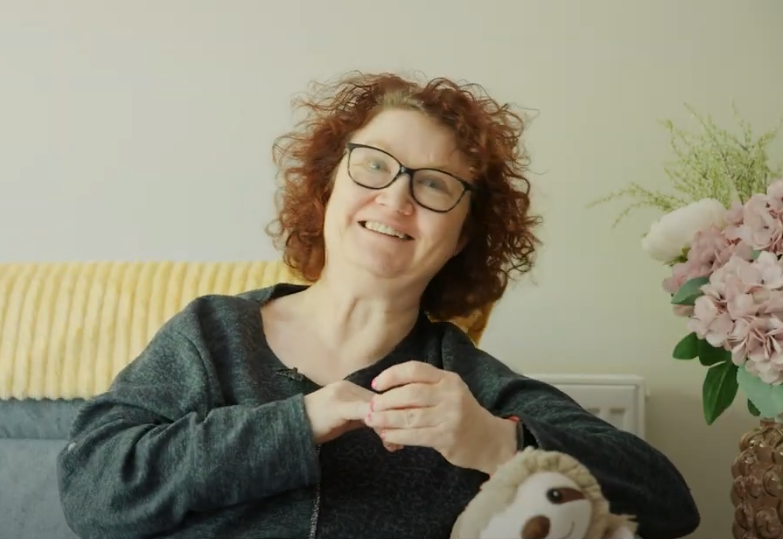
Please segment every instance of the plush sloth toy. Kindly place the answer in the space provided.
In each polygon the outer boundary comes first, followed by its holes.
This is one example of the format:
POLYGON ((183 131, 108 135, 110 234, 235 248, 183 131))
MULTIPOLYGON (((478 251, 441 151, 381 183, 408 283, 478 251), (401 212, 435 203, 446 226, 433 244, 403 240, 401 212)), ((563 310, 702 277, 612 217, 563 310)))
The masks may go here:
POLYGON ((452 530, 451 539, 634 539, 637 526, 631 517, 611 514, 609 506, 597 481, 583 464, 563 453, 526 448, 497 470, 459 516, 452 530))

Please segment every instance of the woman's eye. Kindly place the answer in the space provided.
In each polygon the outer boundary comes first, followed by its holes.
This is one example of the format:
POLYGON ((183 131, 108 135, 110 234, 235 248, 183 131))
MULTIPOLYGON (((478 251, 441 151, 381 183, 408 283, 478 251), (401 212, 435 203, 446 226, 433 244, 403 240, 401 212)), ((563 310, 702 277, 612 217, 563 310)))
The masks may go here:
POLYGON ((446 187, 445 182, 438 178, 430 177, 424 177, 418 182, 429 189, 433 189, 439 191, 443 191, 447 190, 447 185, 446 187))

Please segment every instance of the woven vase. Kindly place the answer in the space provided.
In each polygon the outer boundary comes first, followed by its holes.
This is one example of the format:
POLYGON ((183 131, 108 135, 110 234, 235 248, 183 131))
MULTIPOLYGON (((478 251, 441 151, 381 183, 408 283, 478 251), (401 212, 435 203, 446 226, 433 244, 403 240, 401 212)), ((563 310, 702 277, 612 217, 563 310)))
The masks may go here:
POLYGON ((740 442, 740 453, 736 458, 732 466, 733 483, 731 497, 734 507, 734 521, 732 530, 734 539, 783 539, 783 421, 779 418, 761 419, 759 425, 744 435, 740 442))

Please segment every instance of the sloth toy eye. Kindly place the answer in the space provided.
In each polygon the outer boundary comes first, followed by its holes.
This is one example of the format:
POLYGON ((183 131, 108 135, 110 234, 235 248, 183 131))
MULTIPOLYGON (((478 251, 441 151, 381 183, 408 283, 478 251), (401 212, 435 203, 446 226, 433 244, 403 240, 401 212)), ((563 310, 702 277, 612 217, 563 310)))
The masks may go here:
POLYGON ((557 505, 585 499, 584 493, 576 489, 566 487, 564 488, 552 488, 546 491, 546 499, 551 503, 557 505))
POLYGON ((563 494, 560 489, 555 488, 553 489, 549 489, 546 494, 546 497, 549 502, 555 504, 559 504, 563 502, 563 494))

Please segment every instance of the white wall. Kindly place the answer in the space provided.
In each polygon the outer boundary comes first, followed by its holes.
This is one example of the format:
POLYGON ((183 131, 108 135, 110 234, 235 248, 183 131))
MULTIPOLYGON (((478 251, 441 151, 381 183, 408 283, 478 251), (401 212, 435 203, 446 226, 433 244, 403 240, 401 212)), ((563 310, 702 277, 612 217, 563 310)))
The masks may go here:
POLYGON ((705 523, 695 537, 728 537, 731 519, 730 467, 740 435, 754 424, 741 402, 710 429, 703 422, 700 400, 702 368, 670 360, 671 347, 684 333, 682 321, 674 318, 659 285, 666 272, 641 253, 638 239, 655 213, 640 214, 615 231, 610 228, 619 206, 585 210, 587 202, 632 180, 663 188, 663 163, 669 158, 668 137, 657 121, 667 117, 687 126, 686 101, 731 127, 731 100, 760 131, 783 117, 783 34, 779 33, 783 4, 775 0, 733 1, 577 2, 402 0, 393 3, 358 0, 267 2, 244 0, 89 1, 0 0, 0 261, 115 259, 249 259, 275 256, 262 228, 272 216, 273 173, 269 155, 272 138, 290 125, 289 98, 314 78, 330 77, 347 69, 412 70, 481 82, 498 98, 540 111, 528 134, 539 210, 547 217, 542 233, 545 243, 534 278, 506 294, 486 334, 485 348, 525 372, 623 372, 644 375, 650 382, 649 439, 679 465, 695 490, 705 523))

